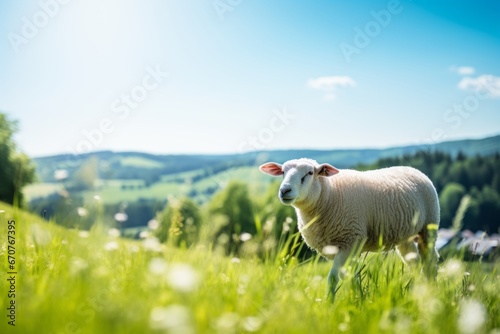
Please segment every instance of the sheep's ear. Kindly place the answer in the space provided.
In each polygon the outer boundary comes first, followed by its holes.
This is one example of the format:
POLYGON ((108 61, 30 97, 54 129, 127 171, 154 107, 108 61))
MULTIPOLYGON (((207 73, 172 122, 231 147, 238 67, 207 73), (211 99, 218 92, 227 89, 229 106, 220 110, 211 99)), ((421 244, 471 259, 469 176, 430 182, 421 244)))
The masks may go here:
POLYGON ((260 166, 259 168, 262 172, 272 176, 279 176, 284 174, 283 170, 282 169, 282 165, 277 163, 272 162, 268 162, 260 166))
POLYGON ((316 166, 316 171, 319 176, 329 177, 339 173, 339 170, 334 167, 330 165, 325 163, 326 164, 322 164, 317 167, 316 166))

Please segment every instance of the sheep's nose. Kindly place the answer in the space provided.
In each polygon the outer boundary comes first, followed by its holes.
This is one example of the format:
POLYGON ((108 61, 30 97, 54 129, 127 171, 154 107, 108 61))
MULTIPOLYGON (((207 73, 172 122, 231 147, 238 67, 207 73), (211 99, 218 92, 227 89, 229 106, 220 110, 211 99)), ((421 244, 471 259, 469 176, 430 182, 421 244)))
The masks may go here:
POLYGON ((289 187, 284 187, 280 188, 281 197, 282 196, 283 196, 291 191, 291 188, 289 187))

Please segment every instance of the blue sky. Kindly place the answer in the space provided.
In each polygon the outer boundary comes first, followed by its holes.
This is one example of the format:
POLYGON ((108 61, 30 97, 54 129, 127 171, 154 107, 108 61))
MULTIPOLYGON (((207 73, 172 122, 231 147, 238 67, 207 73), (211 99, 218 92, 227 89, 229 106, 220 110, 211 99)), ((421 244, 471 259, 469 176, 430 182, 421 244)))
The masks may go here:
POLYGON ((21 149, 32 156, 105 150, 163 153, 232 153, 260 149, 381 147, 434 142, 462 138, 479 138, 500 133, 500 6, 497 1, 338 1, 188 0, 154 1, 43 0, 0 3, 0 110, 20 122, 20 132, 15 137, 21 149))

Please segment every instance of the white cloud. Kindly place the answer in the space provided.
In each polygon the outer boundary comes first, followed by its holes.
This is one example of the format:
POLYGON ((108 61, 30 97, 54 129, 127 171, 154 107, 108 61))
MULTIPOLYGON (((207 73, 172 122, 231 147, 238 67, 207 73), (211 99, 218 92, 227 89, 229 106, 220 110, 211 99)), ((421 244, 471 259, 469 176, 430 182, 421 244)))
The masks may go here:
POLYGON ((355 86, 355 81, 351 77, 347 76, 326 76, 324 77, 320 77, 313 79, 309 79, 308 84, 310 88, 329 91, 334 90, 338 87, 355 86))
POLYGON ((335 93, 339 87, 354 87, 356 84, 352 78, 348 76, 323 76, 325 77, 320 77, 308 80, 307 85, 308 87, 313 89, 325 91, 326 93, 324 97, 327 100, 332 100, 336 97, 335 93))
POLYGON ((475 73, 475 68, 470 66, 462 66, 458 67, 452 67, 451 70, 461 75, 471 75, 475 73))
POLYGON ((492 75, 482 75, 475 78, 470 77, 466 77, 462 78, 458 84, 458 88, 462 90, 479 92, 486 93, 487 96, 493 98, 500 98, 500 78, 492 75))

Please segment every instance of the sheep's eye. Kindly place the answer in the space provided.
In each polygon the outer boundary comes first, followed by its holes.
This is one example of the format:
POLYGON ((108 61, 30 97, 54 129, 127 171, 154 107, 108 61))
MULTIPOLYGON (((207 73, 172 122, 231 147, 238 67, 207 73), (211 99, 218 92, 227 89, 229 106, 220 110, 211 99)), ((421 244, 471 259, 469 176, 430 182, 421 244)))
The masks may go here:
POLYGON ((314 172, 310 171, 309 170, 308 175, 313 175, 313 173, 314 172))
POLYGON ((303 183, 306 177, 307 176, 312 174, 312 172, 307 173, 309 174, 304 175, 301 179, 301 183, 303 183))

